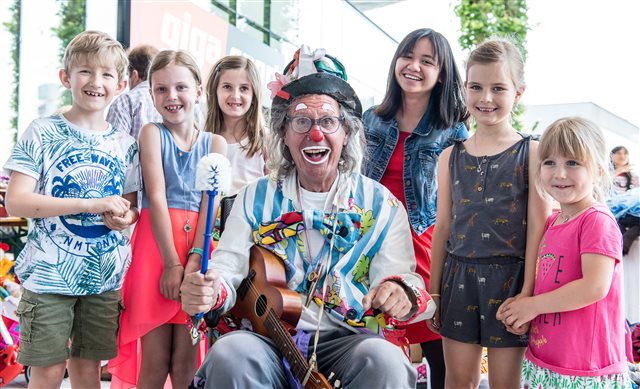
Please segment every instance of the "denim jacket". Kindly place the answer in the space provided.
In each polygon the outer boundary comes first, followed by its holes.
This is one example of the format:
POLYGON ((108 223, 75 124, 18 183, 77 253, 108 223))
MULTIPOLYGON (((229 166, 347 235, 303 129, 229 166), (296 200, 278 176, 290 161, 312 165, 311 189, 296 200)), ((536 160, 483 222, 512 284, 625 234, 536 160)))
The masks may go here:
MULTIPOLYGON (((454 128, 442 129, 429 129, 426 124, 430 108, 421 119, 417 127, 407 139, 404 146, 404 163, 403 176, 406 204, 411 226, 419 236, 431 225, 435 222, 436 212, 437 182, 437 171, 438 157, 445 148, 453 144, 455 140, 468 138, 468 132, 464 123, 458 123, 454 128)), ((376 115, 373 111, 376 107, 372 107, 364 113, 363 118, 367 143, 367 152, 363 169, 363 174, 380 182, 399 139, 399 131, 396 119, 386 121, 376 115)))

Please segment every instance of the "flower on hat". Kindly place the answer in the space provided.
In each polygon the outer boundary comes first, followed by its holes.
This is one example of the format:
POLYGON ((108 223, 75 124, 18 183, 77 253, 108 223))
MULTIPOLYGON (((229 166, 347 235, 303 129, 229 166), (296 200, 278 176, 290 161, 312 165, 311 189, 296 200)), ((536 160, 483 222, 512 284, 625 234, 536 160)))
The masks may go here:
MULTIPOLYGON (((326 51, 323 47, 312 51, 308 45, 302 45, 294 54, 293 59, 285 70, 285 74, 275 73, 276 80, 272 81, 267 84, 267 88, 271 91, 271 99, 282 93, 281 89, 290 82, 310 74, 316 73, 319 71, 330 71, 336 68, 332 60, 326 56, 326 51)), ((289 96, 279 96, 288 101, 289 96)))
POLYGON ((267 84, 267 88, 271 91, 271 95, 270 98, 273 99, 281 90, 284 85, 288 84, 291 80, 286 76, 276 72, 275 74, 276 80, 272 81, 267 84))
POLYGON ((267 88, 271 90, 272 106, 284 104, 302 95, 309 94, 323 94, 333 97, 340 104, 354 111, 359 118, 362 114, 362 106, 353 88, 348 84, 346 70, 343 64, 336 58, 326 53, 324 48, 312 50, 307 45, 302 45, 300 49, 295 52, 294 57, 284 70, 282 74, 276 73, 276 80, 268 84, 267 88))

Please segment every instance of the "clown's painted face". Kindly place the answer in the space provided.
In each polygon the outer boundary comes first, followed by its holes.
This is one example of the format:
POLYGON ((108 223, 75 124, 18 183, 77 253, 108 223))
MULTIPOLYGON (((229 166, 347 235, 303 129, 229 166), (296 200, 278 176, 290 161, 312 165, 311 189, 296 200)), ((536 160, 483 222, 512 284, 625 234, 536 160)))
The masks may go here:
POLYGON ((317 192, 328 192, 337 176, 339 162, 342 149, 347 143, 348 139, 340 118, 341 114, 340 107, 336 100, 326 95, 305 95, 296 100, 289 108, 288 117, 285 133, 285 143, 289 150, 294 161, 300 183, 306 190, 317 192), (293 126, 297 126, 298 131, 307 120, 300 119, 295 124, 296 118, 308 118, 312 121, 310 130, 305 133, 294 131, 293 126), (331 129, 335 125, 334 120, 339 120, 337 131, 328 134, 326 129, 331 129))

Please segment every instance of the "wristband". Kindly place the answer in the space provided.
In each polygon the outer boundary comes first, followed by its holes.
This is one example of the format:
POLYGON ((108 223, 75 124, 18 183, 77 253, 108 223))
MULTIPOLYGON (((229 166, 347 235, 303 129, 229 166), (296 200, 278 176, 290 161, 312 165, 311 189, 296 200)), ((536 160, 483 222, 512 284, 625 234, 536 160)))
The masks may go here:
POLYGON ((193 247, 188 251, 188 255, 190 255, 194 253, 199 254, 202 258, 203 254, 203 250, 200 248, 197 247, 193 247))
POLYGON ((224 304, 227 298, 228 294, 227 289, 224 284, 225 283, 221 283, 220 288, 220 289, 217 300, 215 304, 211 309, 212 310, 216 310, 222 307, 224 304))

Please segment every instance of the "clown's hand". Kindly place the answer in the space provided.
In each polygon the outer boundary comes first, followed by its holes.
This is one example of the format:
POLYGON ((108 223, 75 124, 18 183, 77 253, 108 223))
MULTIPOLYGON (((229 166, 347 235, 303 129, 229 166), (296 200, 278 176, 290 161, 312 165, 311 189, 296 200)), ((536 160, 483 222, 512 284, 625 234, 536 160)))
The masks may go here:
POLYGON ((371 289, 363 299, 362 304, 365 311, 371 308, 378 309, 390 316, 401 320, 409 315, 412 307, 412 304, 405 291, 397 282, 391 281, 386 281, 371 289))

